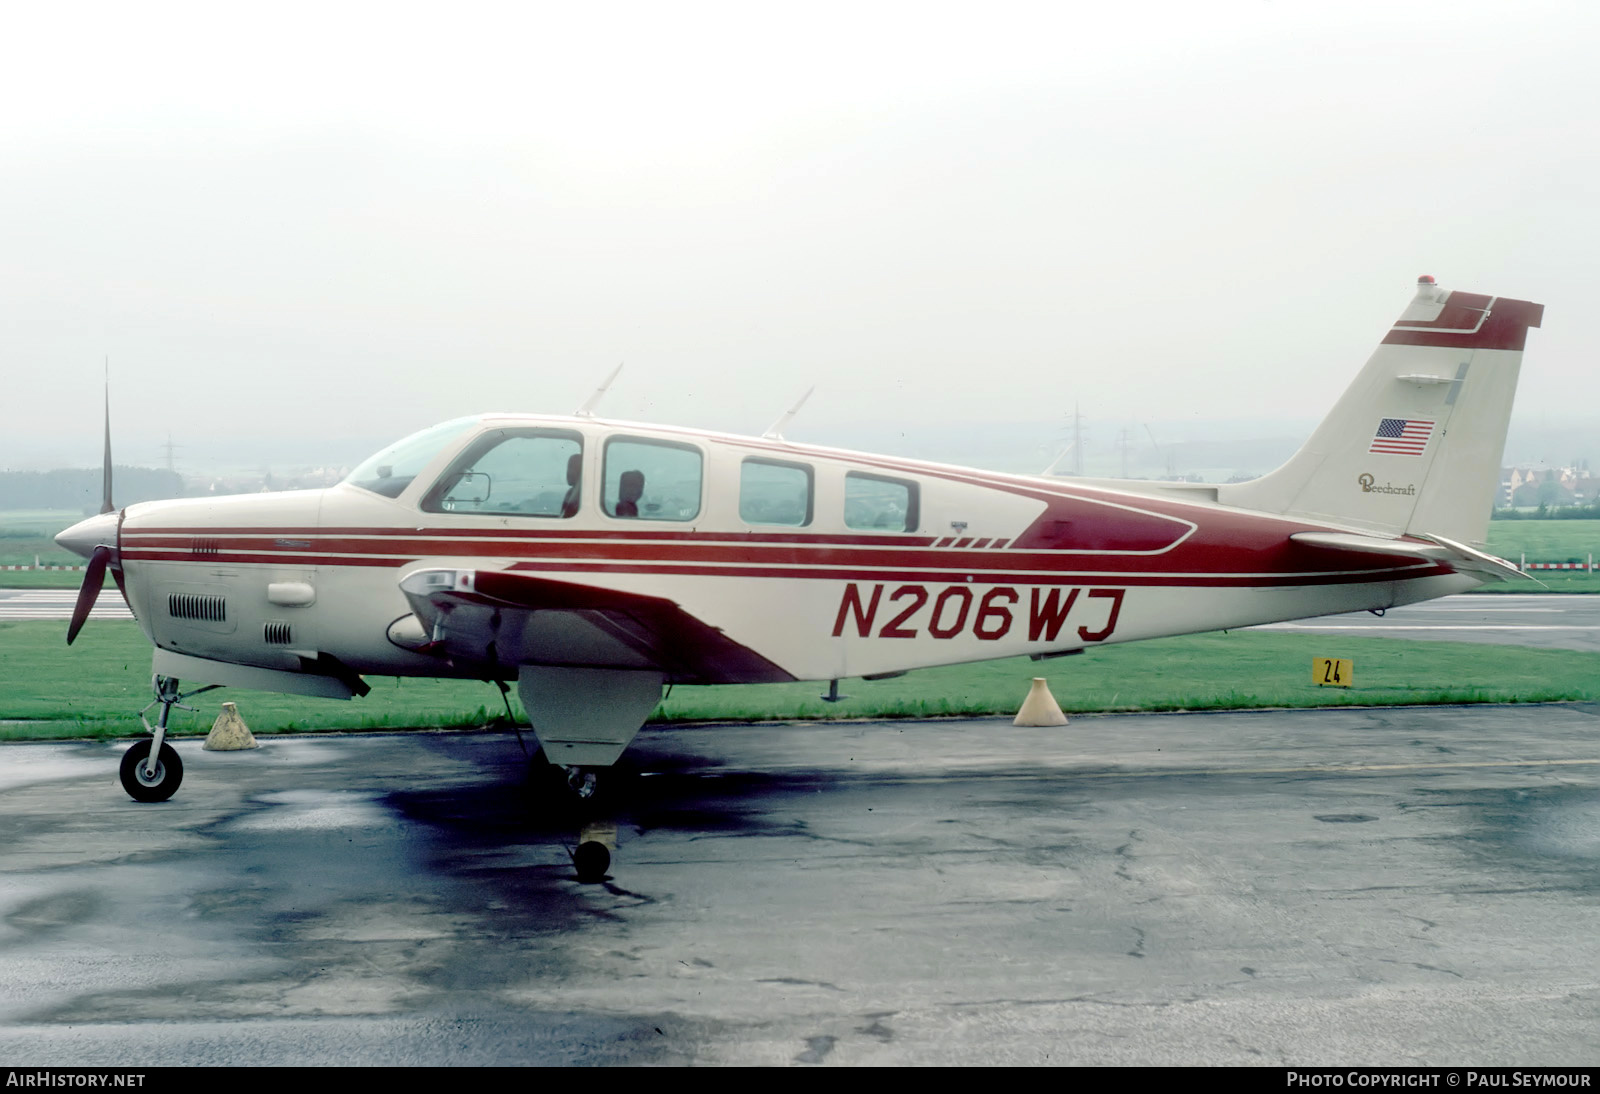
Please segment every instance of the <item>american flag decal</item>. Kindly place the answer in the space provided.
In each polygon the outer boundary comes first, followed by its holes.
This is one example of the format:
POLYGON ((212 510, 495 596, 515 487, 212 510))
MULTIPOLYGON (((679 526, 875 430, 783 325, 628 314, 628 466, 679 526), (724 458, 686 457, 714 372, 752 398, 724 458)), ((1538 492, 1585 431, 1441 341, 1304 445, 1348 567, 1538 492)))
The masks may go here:
POLYGON ((1383 418, 1368 449, 1369 453, 1394 454, 1420 456, 1425 449, 1435 424, 1430 420, 1383 418))

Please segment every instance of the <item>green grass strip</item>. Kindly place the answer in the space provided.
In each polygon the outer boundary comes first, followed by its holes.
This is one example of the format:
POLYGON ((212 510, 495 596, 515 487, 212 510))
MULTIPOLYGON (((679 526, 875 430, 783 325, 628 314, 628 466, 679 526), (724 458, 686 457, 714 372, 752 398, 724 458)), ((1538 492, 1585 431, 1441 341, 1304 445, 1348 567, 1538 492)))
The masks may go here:
MULTIPOLYGON (((1454 703, 1519 703, 1600 699, 1600 653, 1473 644, 1242 631, 1199 635, 1092 649, 1082 655, 1036 663, 1024 658, 923 670, 886 681, 842 681, 843 702, 823 702, 819 683, 674 688, 655 716, 656 721, 742 721, 1012 714, 1020 705, 1032 676, 1046 676, 1058 701, 1067 712, 1187 710, 1454 703), (1311 661, 1320 655, 1354 660, 1354 688, 1325 688, 1312 684, 1311 661)), ((128 736, 140 730, 134 713, 150 699, 150 647, 134 623, 98 621, 85 629, 73 647, 64 646, 65 622, 0 623, 0 740, 128 736)), ((171 729, 180 734, 206 732, 222 700, 233 700, 256 732, 294 732, 482 725, 504 711, 494 687, 481 682, 376 677, 367 697, 347 702, 225 688, 196 698, 197 714, 174 711, 171 729)))

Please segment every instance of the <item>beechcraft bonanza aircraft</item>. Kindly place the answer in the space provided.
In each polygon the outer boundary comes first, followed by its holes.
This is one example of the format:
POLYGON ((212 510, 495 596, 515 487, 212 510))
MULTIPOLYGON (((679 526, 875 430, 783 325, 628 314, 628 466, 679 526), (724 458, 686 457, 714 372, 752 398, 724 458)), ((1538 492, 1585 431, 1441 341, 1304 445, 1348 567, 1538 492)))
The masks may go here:
POLYGON ((329 489, 143 503, 116 510, 110 501, 108 425, 105 509, 58 536, 58 543, 90 559, 67 641, 83 626, 108 570, 153 645, 158 723, 122 760, 123 787, 141 802, 170 798, 183 776, 179 756, 162 738, 182 680, 348 699, 367 690, 363 675, 463 677, 515 683, 543 750, 580 795, 623 753, 668 685, 882 677, 925 667, 1021 655, 1054 656, 1105 644, 1408 604, 1518 575, 1514 566, 1481 550, 1527 331, 1541 323, 1541 304, 1440 289, 1424 276, 1414 298, 1309 442, 1281 468, 1253 482, 1223 485, 1051 478, 997 473, 793 444, 776 427, 759 439, 598 419, 491 414, 446 422, 397 442, 329 489))

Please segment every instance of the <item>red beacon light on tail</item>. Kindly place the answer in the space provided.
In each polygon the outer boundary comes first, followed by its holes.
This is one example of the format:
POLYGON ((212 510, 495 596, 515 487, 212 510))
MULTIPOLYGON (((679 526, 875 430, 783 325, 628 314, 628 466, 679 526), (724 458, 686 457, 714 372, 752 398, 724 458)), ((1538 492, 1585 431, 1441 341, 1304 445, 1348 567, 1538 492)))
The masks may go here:
POLYGON ((1431 304, 1439 302, 1445 294, 1437 285, 1435 278, 1431 275, 1423 274, 1417 278, 1417 288, 1415 303, 1424 304, 1431 304))

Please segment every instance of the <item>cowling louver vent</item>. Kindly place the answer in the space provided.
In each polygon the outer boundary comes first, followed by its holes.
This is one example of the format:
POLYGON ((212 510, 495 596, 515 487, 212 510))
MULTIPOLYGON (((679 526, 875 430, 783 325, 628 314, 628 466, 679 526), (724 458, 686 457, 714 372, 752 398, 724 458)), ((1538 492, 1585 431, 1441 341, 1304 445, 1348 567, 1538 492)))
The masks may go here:
POLYGON ((282 622, 266 622, 264 626, 264 641, 269 644, 277 644, 286 645, 291 643, 292 639, 290 623, 282 622))
POLYGON ((191 552, 194 557, 205 558, 217 557, 220 553, 220 544, 218 540, 207 538, 197 538, 191 542, 191 552))
POLYGON ((168 596, 169 615, 174 618, 218 622, 226 622, 226 602, 224 597, 198 594, 173 593, 168 596))

